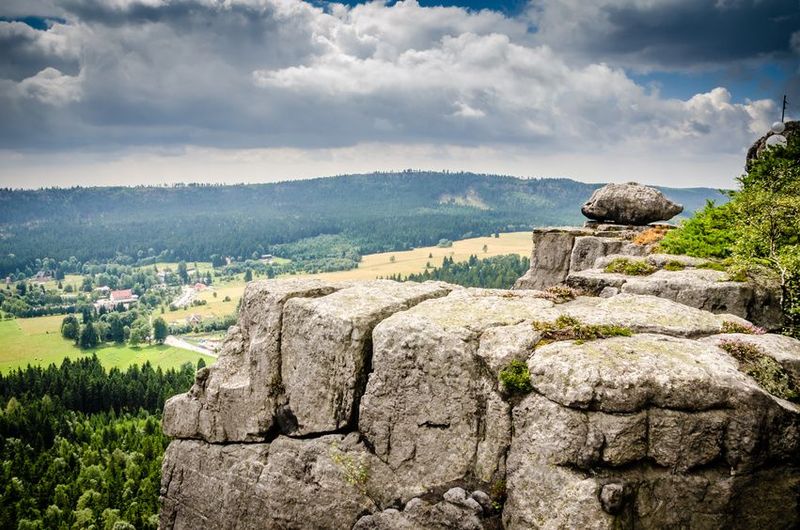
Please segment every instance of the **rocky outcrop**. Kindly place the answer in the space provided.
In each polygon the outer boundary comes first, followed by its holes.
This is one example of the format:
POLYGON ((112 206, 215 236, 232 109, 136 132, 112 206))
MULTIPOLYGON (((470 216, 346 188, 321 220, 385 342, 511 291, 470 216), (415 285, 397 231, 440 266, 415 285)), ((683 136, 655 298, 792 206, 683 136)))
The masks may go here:
MULTIPOLYGON (((513 285, 516 290, 543 290, 563 283, 587 294, 607 297, 620 293, 649 295, 667 298, 689 306, 717 313, 731 313, 771 330, 781 329, 783 318, 780 306, 780 290, 777 286, 748 281, 733 281, 727 272, 711 269, 720 265, 707 260, 694 257, 651 253, 654 245, 638 242, 638 236, 652 227, 630 226, 589 223, 584 228, 540 228, 533 231, 533 246, 530 269, 513 285), (606 271, 607 266, 618 260, 646 263, 654 272, 638 276, 606 271)), ((667 225, 658 225, 659 229, 668 230, 667 225)))
MULTIPOLYGON (((748 323, 732 315, 719 315, 660 297, 624 293, 606 298, 582 297, 556 304, 538 292, 466 289, 439 283, 372 282, 338 285, 315 281, 271 280, 248 284, 238 325, 230 330, 218 365, 199 371, 192 390, 167 402, 163 429, 174 438, 164 458, 160 528, 472 529, 507 528, 791 528, 800 524, 800 408, 769 393, 718 345, 732 322, 746 330, 748 323), (528 386, 505 386, 506 370, 513 362, 529 369, 528 386), (567 325, 558 336, 547 331, 557 325, 567 325)), ((800 342, 755 334, 760 347, 796 371, 800 342)))
POLYGON ((683 206, 673 202, 665 197, 663 193, 656 189, 634 183, 608 184, 595 191, 587 202, 582 206, 581 211, 587 218, 602 222, 611 222, 626 225, 646 225, 652 222, 669 220, 683 211, 683 206))
MULTIPOLYGON (((745 169, 749 171, 752 162, 762 154, 767 147, 766 141, 771 136, 775 134, 771 131, 758 139, 753 144, 747 151, 745 169)), ((780 134, 790 141, 796 137, 800 137, 800 121, 788 121, 784 123, 785 129, 780 134)))

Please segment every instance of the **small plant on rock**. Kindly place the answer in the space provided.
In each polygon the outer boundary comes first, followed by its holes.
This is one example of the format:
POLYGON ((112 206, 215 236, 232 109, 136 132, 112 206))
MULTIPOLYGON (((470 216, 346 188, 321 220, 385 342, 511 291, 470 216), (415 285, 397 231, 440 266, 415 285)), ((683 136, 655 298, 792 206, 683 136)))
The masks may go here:
POLYGON ((604 272, 611 273, 619 273, 634 276, 641 276, 651 274, 657 270, 654 266, 647 262, 642 260, 634 260, 626 258, 617 258, 612 261, 604 268, 604 272))
POLYGON ((682 263, 675 260, 671 260, 664 264, 663 269, 669 271, 682 271, 687 267, 682 263))
POLYGON ((734 333, 745 334, 762 335, 766 333, 765 329, 754 325, 750 323, 741 323, 733 321, 724 321, 722 325, 722 333, 734 333))
POLYGON ((369 466, 360 458, 356 458, 341 451, 338 446, 334 444, 331 448, 330 457, 334 464, 338 466, 344 478, 345 482, 357 488, 362 494, 366 494, 366 486, 369 476, 369 466))
POLYGON ((623 326, 615 325, 602 325, 584 324, 574 317, 567 315, 561 315, 553 322, 534 321, 532 324, 534 328, 542 333, 542 340, 549 342, 567 340, 575 340, 581 342, 618 336, 631 336, 633 333, 631 329, 623 326))
POLYGON ((499 379, 506 392, 513 395, 522 395, 530 393, 533 389, 531 384, 529 368, 525 362, 518 360, 512 360, 510 364, 499 372, 499 379))
POLYGON ((565 285, 556 285, 546 288, 542 293, 541 298, 551 301, 557 304, 564 303, 573 300, 582 294, 579 290, 573 288, 565 285))
POLYGON ((739 370, 753 378, 764 390, 777 397, 796 402, 800 401, 800 393, 798 387, 798 382, 794 380, 778 361, 763 353, 756 345, 740 340, 725 340, 718 345, 739 362, 739 370))

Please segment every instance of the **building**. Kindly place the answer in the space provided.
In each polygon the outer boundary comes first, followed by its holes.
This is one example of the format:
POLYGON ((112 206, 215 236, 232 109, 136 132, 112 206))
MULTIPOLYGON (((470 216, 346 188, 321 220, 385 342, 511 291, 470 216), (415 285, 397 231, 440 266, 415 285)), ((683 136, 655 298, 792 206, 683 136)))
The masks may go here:
POLYGON ((109 294, 109 298, 97 300, 94 305, 98 310, 102 307, 108 310, 114 310, 120 303, 127 310, 138 301, 138 295, 134 294, 131 289, 125 289, 121 290, 112 290, 109 294))

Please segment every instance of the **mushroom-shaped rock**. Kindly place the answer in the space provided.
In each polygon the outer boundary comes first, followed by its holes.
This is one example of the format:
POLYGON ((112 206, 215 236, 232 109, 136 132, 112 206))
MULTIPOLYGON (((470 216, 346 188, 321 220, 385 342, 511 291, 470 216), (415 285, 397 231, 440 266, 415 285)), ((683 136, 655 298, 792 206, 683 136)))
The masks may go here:
POLYGON ((609 184, 595 191, 591 197, 581 208, 582 213, 588 218, 599 221, 608 221, 620 224, 637 225, 644 225, 652 222, 668 220, 683 211, 683 206, 668 199, 659 190, 634 183, 609 184))

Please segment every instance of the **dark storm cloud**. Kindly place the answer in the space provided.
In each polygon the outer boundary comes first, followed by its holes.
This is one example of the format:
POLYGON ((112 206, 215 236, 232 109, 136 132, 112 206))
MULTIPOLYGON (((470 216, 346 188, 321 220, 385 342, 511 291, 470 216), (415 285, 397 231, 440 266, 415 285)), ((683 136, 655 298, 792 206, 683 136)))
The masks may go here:
POLYGON ((532 0, 530 12, 539 28, 539 39, 555 47, 585 54, 591 60, 611 60, 629 65, 652 69, 689 70, 701 68, 719 68, 743 61, 756 61, 768 58, 780 60, 797 60, 791 45, 792 35, 800 29, 800 2, 795 0, 667 0, 656 2, 640 0, 601 0, 590 2, 570 0, 532 0))

